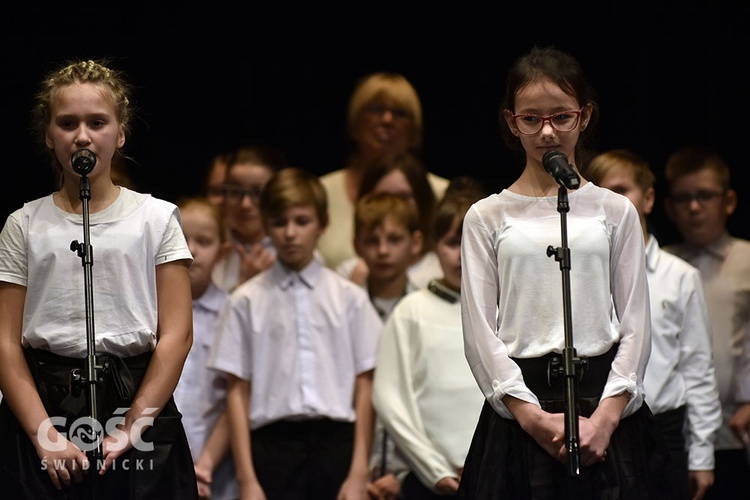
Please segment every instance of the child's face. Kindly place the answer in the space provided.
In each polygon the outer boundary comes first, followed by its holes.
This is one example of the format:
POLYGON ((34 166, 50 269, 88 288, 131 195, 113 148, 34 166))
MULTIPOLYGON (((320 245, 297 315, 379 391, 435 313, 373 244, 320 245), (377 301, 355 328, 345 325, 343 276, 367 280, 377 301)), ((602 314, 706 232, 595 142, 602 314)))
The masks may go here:
POLYGON ((554 82, 547 80, 533 81, 523 88, 516 94, 515 109, 504 111, 504 117, 513 134, 518 136, 526 152, 527 158, 541 165, 543 155, 547 152, 553 150, 559 150, 565 154, 572 164, 575 160, 575 148, 582 130, 586 128, 590 117, 591 111, 590 107, 584 106, 576 127, 570 131, 557 131, 549 121, 545 121, 540 131, 532 135, 525 135, 520 133, 514 124, 512 118, 513 114, 530 114, 546 116, 565 111, 578 110, 582 107, 575 98, 567 94, 554 82))
POLYGON ((437 241, 435 247, 435 251, 444 274, 443 281, 446 286, 456 291, 460 290, 461 276, 461 235, 458 228, 461 221, 458 217, 454 217, 450 230, 437 241))
POLYGON ((194 205, 190 205, 181 210, 183 229, 189 248, 194 260, 189 270, 192 291, 200 290, 199 297, 210 282, 213 266, 221 255, 222 245, 219 225, 208 210, 204 207, 194 205))
POLYGON ((670 197, 665 204, 666 212, 676 225, 685 242, 701 246, 709 244, 717 240, 726 229, 727 218, 733 213, 736 206, 736 196, 733 190, 724 191, 715 174, 711 169, 706 168, 676 179, 670 189, 670 197))
POLYGON ((277 252, 277 259, 292 270, 299 271, 309 264, 313 258, 318 239, 323 232, 314 205, 301 205, 286 209, 281 215, 269 218, 266 225, 269 236, 277 252))
POLYGON ((265 236, 265 232, 258 204, 260 194, 273 174, 272 170, 265 166, 253 164, 239 164, 232 166, 227 173, 225 185, 227 189, 224 196, 224 200, 227 218, 227 223, 233 235, 245 243, 258 243, 265 236))
POLYGON ((612 169, 602 178, 598 184, 599 186, 625 196, 631 201, 637 210, 643 226, 645 227, 646 218, 651 212, 653 208, 655 193, 653 188, 644 192, 632 176, 626 172, 612 169))
POLYGON ((421 232, 417 231, 413 233, 406 227, 398 222, 392 216, 386 216, 381 225, 360 234, 355 238, 355 248, 358 254, 366 263, 369 268, 369 280, 391 280, 406 273, 410 265, 421 251, 422 243, 421 232))
POLYGON ((124 128, 117 122, 115 106, 99 86, 88 83, 76 83, 61 89, 53 101, 51 112, 51 119, 46 136, 46 145, 53 150, 59 162, 67 172, 74 173, 71 162, 72 153, 81 148, 88 148, 97 156, 97 162, 90 176, 94 176, 99 172, 105 172, 109 175, 111 162, 116 150, 125 144, 124 128))

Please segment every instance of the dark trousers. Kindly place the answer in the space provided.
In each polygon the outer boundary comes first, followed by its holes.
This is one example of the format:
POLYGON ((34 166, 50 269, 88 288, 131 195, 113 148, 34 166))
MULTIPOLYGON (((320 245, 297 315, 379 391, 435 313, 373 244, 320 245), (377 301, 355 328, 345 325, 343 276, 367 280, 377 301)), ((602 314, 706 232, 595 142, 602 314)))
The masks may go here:
POLYGON ((334 500, 349 471, 353 452, 354 423, 338 422, 327 419, 303 421, 280 421, 262 427, 251 432, 251 445, 254 467, 260 483, 268 500, 334 500))
POLYGON ((682 494, 683 499, 690 499, 688 477, 688 455, 684 430, 686 419, 686 405, 681 406, 681 407, 654 415, 655 418, 668 449, 679 482, 676 486, 682 494))

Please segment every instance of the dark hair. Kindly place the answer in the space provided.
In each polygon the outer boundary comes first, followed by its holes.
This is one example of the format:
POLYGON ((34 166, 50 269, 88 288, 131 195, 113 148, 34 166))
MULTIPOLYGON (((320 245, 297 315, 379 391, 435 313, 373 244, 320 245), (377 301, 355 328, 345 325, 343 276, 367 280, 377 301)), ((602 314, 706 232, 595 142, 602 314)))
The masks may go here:
POLYGON ((511 67, 507 75, 505 95, 500 108, 500 128, 503 139, 510 149, 515 152, 523 152, 520 139, 512 134, 503 117, 503 111, 508 110, 514 113, 516 95, 529 84, 543 80, 548 80, 556 84, 567 94, 576 99, 581 106, 589 104, 592 108, 591 116, 586 128, 582 130, 575 150, 576 166, 580 169, 588 155, 587 149, 593 138, 595 127, 598 120, 599 111, 595 91, 588 83, 580 63, 572 56, 552 46, 543 47, 535 46, 527 53, 516 60, 511 67))
POLYGON ((436 241, 444 237, 451 228, 456 217, 460 217, 462 222, 458 226, 456 230, 459 235, 461 234, 463 218, 467 210, 477 201, 486 197, 488 194, 483 185, 478 179, 468 176, 458 176, 451 180, 443 196, 437 203, 432 226, 433 230, 433 235, 436 241))
POLYGON ((241 146, 227 154, 226 158, 227 164, 227 173, 231 170, 234 165, 252 163, 267 167, 273 171, 277 171, 288 166, 287 159, 282 151, 271 146, 263 144, 250 144, 241 146))

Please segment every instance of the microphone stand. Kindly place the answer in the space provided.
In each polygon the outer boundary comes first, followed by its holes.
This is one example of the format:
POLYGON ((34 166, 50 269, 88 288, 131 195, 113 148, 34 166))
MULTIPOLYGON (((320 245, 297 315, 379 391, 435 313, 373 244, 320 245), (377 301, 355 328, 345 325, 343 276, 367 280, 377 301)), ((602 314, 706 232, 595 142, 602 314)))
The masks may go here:
MULTIPOLYGON (((96 364, 92 274, 93 258, 93 249, 90 243, 89 212, 89 201, 91 197, 90 184, 87 175, 83 173, 80 180, 80 198, 83 210, 83 244, 75 240, 70 244, 70 249, 78 254, 82 261, 84 272, 85 305, 86 317, 87 352, 85 370, 85 374, 81 374, 79 369, 74 369, 71 373, 70 385, 72 394, 78 397, 84 384, 87 389, 86 393, 92 432, 97 446, 89 453, 90 463, 95 464, 95 471, 102 456, 102 427, 99 421, 97 395, 98 373, 102 368, 96 364)), ((92 493, 92 498, 96 497, 96 485, 98 473, 88 474, 91 481, 92 493)))
MULTIPOLYGON (((573 343, 570 288, 570 250, 567 245, 567 224, 566 215, 569 210, 567 190, 562 184, 558 190, 558 201, 557 210, 560 214, 561 224, 561 247, 547 246, 547 256, 553 257, 559 262, 562 275, 563 308, 564 318, 565 346, 563 352, 562 361, 555 358, 550 362, 549 371, 550 375, 556 377, 561 375, 565 376, 565 435, 567 455, 568 475, 572 478, 577 478, 580 473, 578 409, 578 382, 586 367, 588 360, 584 357, 578 357, 573 343)), ((573 493, 572 498, 578 498, 574 491, 573 493)))

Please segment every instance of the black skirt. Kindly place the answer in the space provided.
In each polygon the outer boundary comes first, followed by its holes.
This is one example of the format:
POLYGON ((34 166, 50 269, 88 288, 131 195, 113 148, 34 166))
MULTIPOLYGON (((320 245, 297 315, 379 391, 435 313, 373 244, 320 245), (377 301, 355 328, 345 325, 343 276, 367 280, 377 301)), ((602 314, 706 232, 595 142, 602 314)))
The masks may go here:
MULTIPOLYGON (((197 486, 192 459, 182 422, 182 416, 171 398, 150 426, 142 435, 142 445, 132 448, 122 455, 102 477, 98 475, 99 464, 92 463, 83 481, 59 490, 55 489, 45 468, 54 466, 43 462, 4 399, 0 405, 0 483, 3 497, 18 499, 177 499, 197 499, 197 486)), ((81 424, 91 413, 87 405, 86 388, 71 393, 70 377, 74 369, 86 374, 84 359, 62 357, 43 350, 26 349, 27 360, 41 398, 50 417, 58 417, 56 427, 72 440, 75 435, 79 443, 87 444, 86 435, 81 424)), ((151 357, 151 352, 131 358, 98 356, 97 365, 102 367, 97 386, 98 420, 104 428, 111 417, 124 414, 140 384, 151 357)))
MULTIPOLYGON (((580 499, 659 500, 682 499, 676 486, 678 480, 671 465, 669 453, 651 411, 645 403, 632 415, 621 420, 611 438, 605 462, 581 468, 578 475, 570 476, 567 465, 550 456, 515 420, 502 417, 485 401, 467 456, 459 488, 459 498, 468 499, 559 500, 580 499)), ((598 359, 592 359, 581 381, 580 415, 589 416, 594 410, 603 387, 606 376, 602 378, 601 373, 607 371, 615 352, 611 352, 598 359)), ((564 393, 553 389, 558 383, 547 379, 547 364, 532 360, 537 369, 544 369, 528 375, 523 365, 524 378, 542 380, 550 389, 539 389, 546 399, 540 401, 544 409, 552 413, 562 412, 564 407, 564 393)), ((538 395, 532 384, 526 383, 538 395)))

